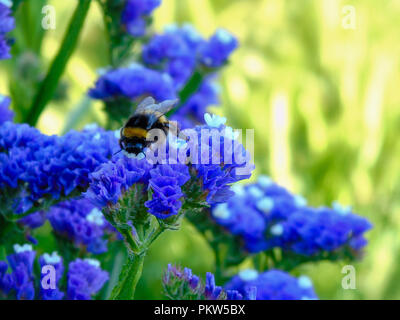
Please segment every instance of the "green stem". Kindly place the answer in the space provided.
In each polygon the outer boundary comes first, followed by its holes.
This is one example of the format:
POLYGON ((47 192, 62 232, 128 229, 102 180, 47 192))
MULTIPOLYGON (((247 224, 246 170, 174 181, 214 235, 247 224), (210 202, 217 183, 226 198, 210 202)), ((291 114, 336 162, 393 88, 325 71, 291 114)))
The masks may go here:
POLYGON ((119 232, 121 233, 125 240, 127 245, 128 253, 129 254, 133 253, 134 254, 140 254, 142 250, 141 249, 138 244, 135 240, 132 235, 131 230, 118 228, 119 232))
POLYGON ((175 113, 181 106, 185 104, 194 93, 197 92, 201 85, 204 78, 205 74, 198 70, 195 70, 191 77, 183 88, 179 93, 179 105, 175 108, 170 111, 166 114, 168 117, 175 113))
MULTIPOLYGON (((139 245, 133 238, 129 229, 118 229, 125 239, 125 243, 127 248, 127 260, 121 271, 118 283, 113 289, 110 296, 110 300, 130 300, 134 298, 135 288, 141 276, 145 256, 150 246, 166 228, 162 225, 159 225, 147 238, 142 240, 139 245)), ((139 225, 135 227, 138 229, 139 225)))
POLYGON ((144 245, 147 249, 158 237, 158 236, 162 234, 165 229, 165 227, 161 225, 159 225, 157 229, 152 232, 149 237, 146 241, 144 245))
POLYGON ((77 44, 80 33, 90 6, 91 0, 79 0, 77 7, 70 21, 69 27, 66 32, 61 46, 44 80, 41 84, 37 92, 25 121, 31 125, 36 125, 40 115, 45 108, 47 103, 51 100, 57 87, 58 83, 73 52, 77 44))
POLYGON ((143 253, 139 255, 128 254, 127 262, 125 264, 121 272, 119 281, 117 285, 113 290, 110 297, 110 300, 133 300, 136 286, 141 276, 142 272, 145 255, 147 253, 143 253))
POLYGON ((112 290, 118 282, 122 269, 125 260, 126 252, 125 247, 118 240, 109 245, 112 246, 108 252, 109 252, 108 256, 110 257, 110 260, 105 268, 107 270, 111 269, 110 276, 107 286, 102 296, 102 299, 107 299, 111 294, 112 290))

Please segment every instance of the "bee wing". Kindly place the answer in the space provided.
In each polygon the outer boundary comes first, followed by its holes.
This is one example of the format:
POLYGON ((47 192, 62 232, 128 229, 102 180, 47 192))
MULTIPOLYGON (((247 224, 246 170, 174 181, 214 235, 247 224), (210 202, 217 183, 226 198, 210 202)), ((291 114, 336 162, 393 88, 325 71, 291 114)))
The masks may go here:
POLYGON ((176 99, 172 100, 166 100, 159 104, 157 106, 154 110, 159 112, 163 114, 165 114, 172 109, 178 104, 179 100, 180 99, 176 99))
POLYGON ((161 113, 164 114, 166 113, 174 107, 175 107, 179 100, 178 99, 172 100, 166 100, 158 104, 156 104, 154 99, 152 97, 148 97, 139 104, 135 112, 136 113, 141 113, 151 111, 156 111, 161 113))
POLYGON ((145 98, 137 107, 135 111, 135 113, 139 113, 142 112, 147 109, 152 105, 155 105, 155 101, 153 97, 149 96, 150 97, 145 98))

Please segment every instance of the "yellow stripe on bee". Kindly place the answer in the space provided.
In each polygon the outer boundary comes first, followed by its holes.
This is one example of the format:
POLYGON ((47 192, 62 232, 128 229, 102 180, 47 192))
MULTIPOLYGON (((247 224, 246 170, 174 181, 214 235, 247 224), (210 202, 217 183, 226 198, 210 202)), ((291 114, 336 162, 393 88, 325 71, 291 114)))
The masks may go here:
POLYGON ((127 127, 123 129, 123 136, 127 137, 128 138, 138 137, 142 138, 146 138, 147 134, 147 131, 144 129, 136 127, 127 127))
POLYGON ((158 120, 163 124, 165 124, 169 122, 167 118, 163 115, 161 116, 160 116, 158 120))

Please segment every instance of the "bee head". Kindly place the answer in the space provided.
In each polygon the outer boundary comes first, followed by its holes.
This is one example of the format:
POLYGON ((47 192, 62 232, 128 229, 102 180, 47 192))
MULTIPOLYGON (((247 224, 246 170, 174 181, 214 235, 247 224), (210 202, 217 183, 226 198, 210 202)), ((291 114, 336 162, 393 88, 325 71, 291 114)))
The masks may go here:
POLYGON ((124 146, 124 150, 129 153, 137 155, 142 152, 143 152, 144 146, 145 145, 141 142, 137 142, 135 143, 128 143, 124 146))

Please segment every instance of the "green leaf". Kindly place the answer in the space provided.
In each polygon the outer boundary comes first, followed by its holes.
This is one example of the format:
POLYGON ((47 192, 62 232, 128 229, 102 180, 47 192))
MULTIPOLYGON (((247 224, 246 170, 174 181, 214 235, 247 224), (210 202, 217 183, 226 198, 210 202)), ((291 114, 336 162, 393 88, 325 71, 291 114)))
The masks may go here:
POLYGON ((92 0, 80 0, 76 9, 70 21, 69 27, 66 31, 64 39, 58 52, 50 67, 50 68, 44 80, 41 84, 37 93, 33 101, 29 112, 25 120, 28 124, 32 125, 36 124, 42 112, 45 108, 47 104, 53 97, 58 85, 58 83, 77 44, 80 33, 89 9, 92 0))

